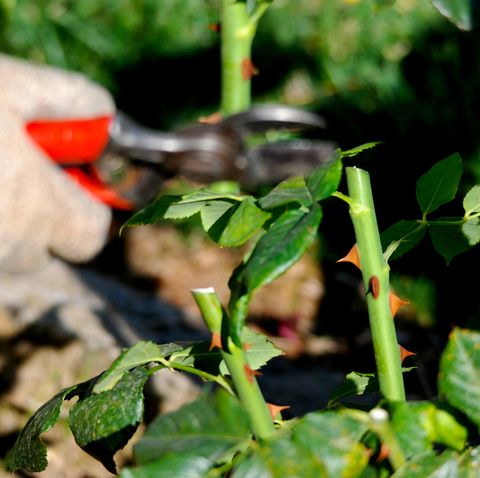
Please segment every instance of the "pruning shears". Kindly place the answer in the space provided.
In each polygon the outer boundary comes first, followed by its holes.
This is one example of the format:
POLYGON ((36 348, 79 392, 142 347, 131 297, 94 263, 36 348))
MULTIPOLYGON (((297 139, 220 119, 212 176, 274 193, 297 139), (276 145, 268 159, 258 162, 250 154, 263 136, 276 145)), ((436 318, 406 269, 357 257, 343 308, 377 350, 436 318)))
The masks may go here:
POLYGON ((300 132, 325 129, 325 122, 320 116, 297 108, 281 105, 262 105, 225 118, 214 124, 198 123, 170 132, 152 130, 137 123, 121 112, 112 117, 106 116, 86 119, 62 120, 40 120, 29 122, 26 126, 27 133, 51 159, 63 167, 66 173, 99 199, 113 208, 132 210, 151 198, 165 179, 179 175, 198 182, 207 183, 220 180, 235 180, 245 187, 255 187, 262 184, 275 184, 289 176, 303 174, 331 158, 336 148, 336 143, 322 140, 296 139, 265 141, 270 132, 300 132), (263 134, 263 140, 255 143, 255 135, 263 134))

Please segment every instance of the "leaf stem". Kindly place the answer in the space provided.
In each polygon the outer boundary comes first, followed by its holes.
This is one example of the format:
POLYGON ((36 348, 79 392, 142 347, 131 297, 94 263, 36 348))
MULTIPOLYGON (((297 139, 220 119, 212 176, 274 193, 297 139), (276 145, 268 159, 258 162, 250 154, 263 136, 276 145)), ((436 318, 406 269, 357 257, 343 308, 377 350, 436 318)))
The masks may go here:
POLYGON ((349 195, 353 202, 350 206, 350 213, 355 232, 364 285, 367 293, 367 302, 372 338, 380 389, 385 398, 392 401, 405 401, 405 396, 399 348, 389 303, 390 288, 389 283, 389 269, 383 255, 375 213, 369 176, 367 172, 359 168, 347 167, 346 172, 349 195))
POLYGON ((388 458, 394 470, 398 470, 406 461, 405 456, 391 425, 387 412, 381 408, 374 408, 369 413, 369 428, 376 433, 380 439, 388 448, 388 458))
MULTIPOLYGON (((228 337, 222 339, 223 348, 221 354, 231 375, 237 395, 249 416, 252 432, 258 440, 268 440, 274 432, 274 425, 264 398, 257 381, 248 363, 244 349, 236 344, 228 337)), ((217 295, 212 288, 194 289, 192 293, 208 328, 214 334, 221 330, 224 323, 228 323, 228 318, 226 312, 223 308, 217 295)))

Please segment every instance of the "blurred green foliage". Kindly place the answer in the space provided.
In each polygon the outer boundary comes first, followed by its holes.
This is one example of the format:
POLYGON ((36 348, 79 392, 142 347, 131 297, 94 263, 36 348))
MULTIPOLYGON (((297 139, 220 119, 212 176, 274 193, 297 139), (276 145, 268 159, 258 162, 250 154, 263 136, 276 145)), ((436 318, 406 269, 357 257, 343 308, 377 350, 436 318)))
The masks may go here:
POLYGON ((215 22, 218 17, 218 9, 215 1, 204 0, 12 0, 5 0, 0 46, 3 51, 40 62, 81 71, 110 87, 114 87, 113 70, 137 62, 147 55, 178 56, 210 47, 216 40, 215 35, 208 29, 208 25, 215 22))

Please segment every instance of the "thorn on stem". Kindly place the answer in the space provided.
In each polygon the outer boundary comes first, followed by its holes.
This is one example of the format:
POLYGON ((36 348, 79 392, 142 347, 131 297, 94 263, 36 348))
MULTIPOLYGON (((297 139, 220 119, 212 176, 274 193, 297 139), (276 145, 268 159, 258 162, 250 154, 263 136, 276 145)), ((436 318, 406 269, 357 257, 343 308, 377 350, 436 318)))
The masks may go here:
POLYGON ((267 402, 267 407, 272 418, 273 421, 276 418, 277 414, 282 412, 282 411, 290 408, 290 406, 285 406, 277 405, 270 403, 267 402))
POLYGON ((401 307, 410 303, 409 301, 402 299, 393 292, 391 290, 389 297, 390 310, 393 318, 401 307))
POLYGON ((356 243, 350 250, 346 256, 336 261, 339 262, 349 262, 356 266, 359 270, 360 268, 360 261, 357 244, 356 246, 356 243))
POLYGON ((218 33, 221 31, 221 24, 219 23, 213 23, 208 25, 208 29, 213 32, 218 33))
POLYGON ((379 463, 385 460, 389 456, 390 452, 388 446, 384 443, 382 443, 380 449, 379 453, 377 457, 376 462, 379 463))
POLYGON ((223 349, 222 348, 222 344, 221 335, 218 333, 214 332, 213 334, 212 332, 211 343, 210 341, 209 351, 210 351, 215 348, 223 349))
POLYGON ((209 115, 200 117, 198 121, 203 124, 215 124, 219 123, 222 119, 222 115, 220 112, 216 112, 209 115))
POLYGON ((263 374, 257 370, 253 370, 248 364, 245 364, 244 367, 245 372, 249 383, 253 383, 255 375, 256 376, 260 376, 263 374))
POLYGON ((409 351, 400 345, 399 345, 401 361, 401 363, 409 356, 413 356, 417 354, 409 351))
POLYGON ((246 58, 242 61, 241 65, 242 73, 242 77, 245 81, 250 79, 254 76, 258 74, 258 70, 254 65, 251 59, 250 58, 246 58))

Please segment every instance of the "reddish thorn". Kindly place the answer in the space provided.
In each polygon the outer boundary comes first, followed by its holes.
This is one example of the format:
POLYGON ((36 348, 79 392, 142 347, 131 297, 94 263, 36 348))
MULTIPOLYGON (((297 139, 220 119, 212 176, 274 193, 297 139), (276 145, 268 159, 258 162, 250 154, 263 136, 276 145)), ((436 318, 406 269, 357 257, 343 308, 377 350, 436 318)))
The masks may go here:
POLYGON ((208 24, 208 29, 212 31, 213 32, 217 33, 221 31, 221 24, 219 23, 208 24))
POLYGON ((399 345, 401 361, 401 364, 408 356, 412 356, 417 354, 409 351, 400 345, 399 345))
POLYGON ((252 78, 253 76, 258 74, 258 71, 252 62, 250 58, 246 58, 241 62, 242 76, 243 80, 248 80, 252 78))
POLYGON ((377 299, 380 293, 380 284, 379 280, 377 276, 372 276, 369 281, 367 293, 371 292, 374 299, 377 299))
POLYGON ((349 262, 356 266, 359 270, 360 268, 360 261, 359 257, 358 248, 356 244, 350 249, 350 250, 346 256, 336 261, 339 262, 349 262))
POLYGON ((255 375, 256 376, 261 376, 262 374, 262 373, 256 370, 252 370, 248 364, 245 364, 244 368, 247 378, 250 383, 253 383, 255 375))
POLYGON ((390 452, 388 447, 386 444, 382 443, 380 449, 376 462, 379 463, 385 460, 389 456, 390 452))
POLYGON ((206 116, 200 117, 198 121, 203 124, 216 124, 220 122, 222 118, 222 114, 220 112, 216 112, 206 116))
POLYGON ((282 411, 290 408, 290 406, 285 406, 277 405, 270 403, 267 402, 267 407, 271 416, 272 420, 274 420, 278 413, 282 412, 282 411))
POLYGON ((247 343, 243 343, 243 350, 245 351, 249 351, 247 350, 251 349, 252 345, 253 344, 247 343))
POLYGON ((221 336, 220 334, 215 332, 215 333, 212 334, 210 345, 209 347, 209 351, 215 348, 223 349, 222 348, 222 343, 221 336))
POLYGON ((395 294, 395 293, 391 291, 389 297, 390 310, 393 318, 401 307, 410 303, 409 301, 402 299, 395 294))

